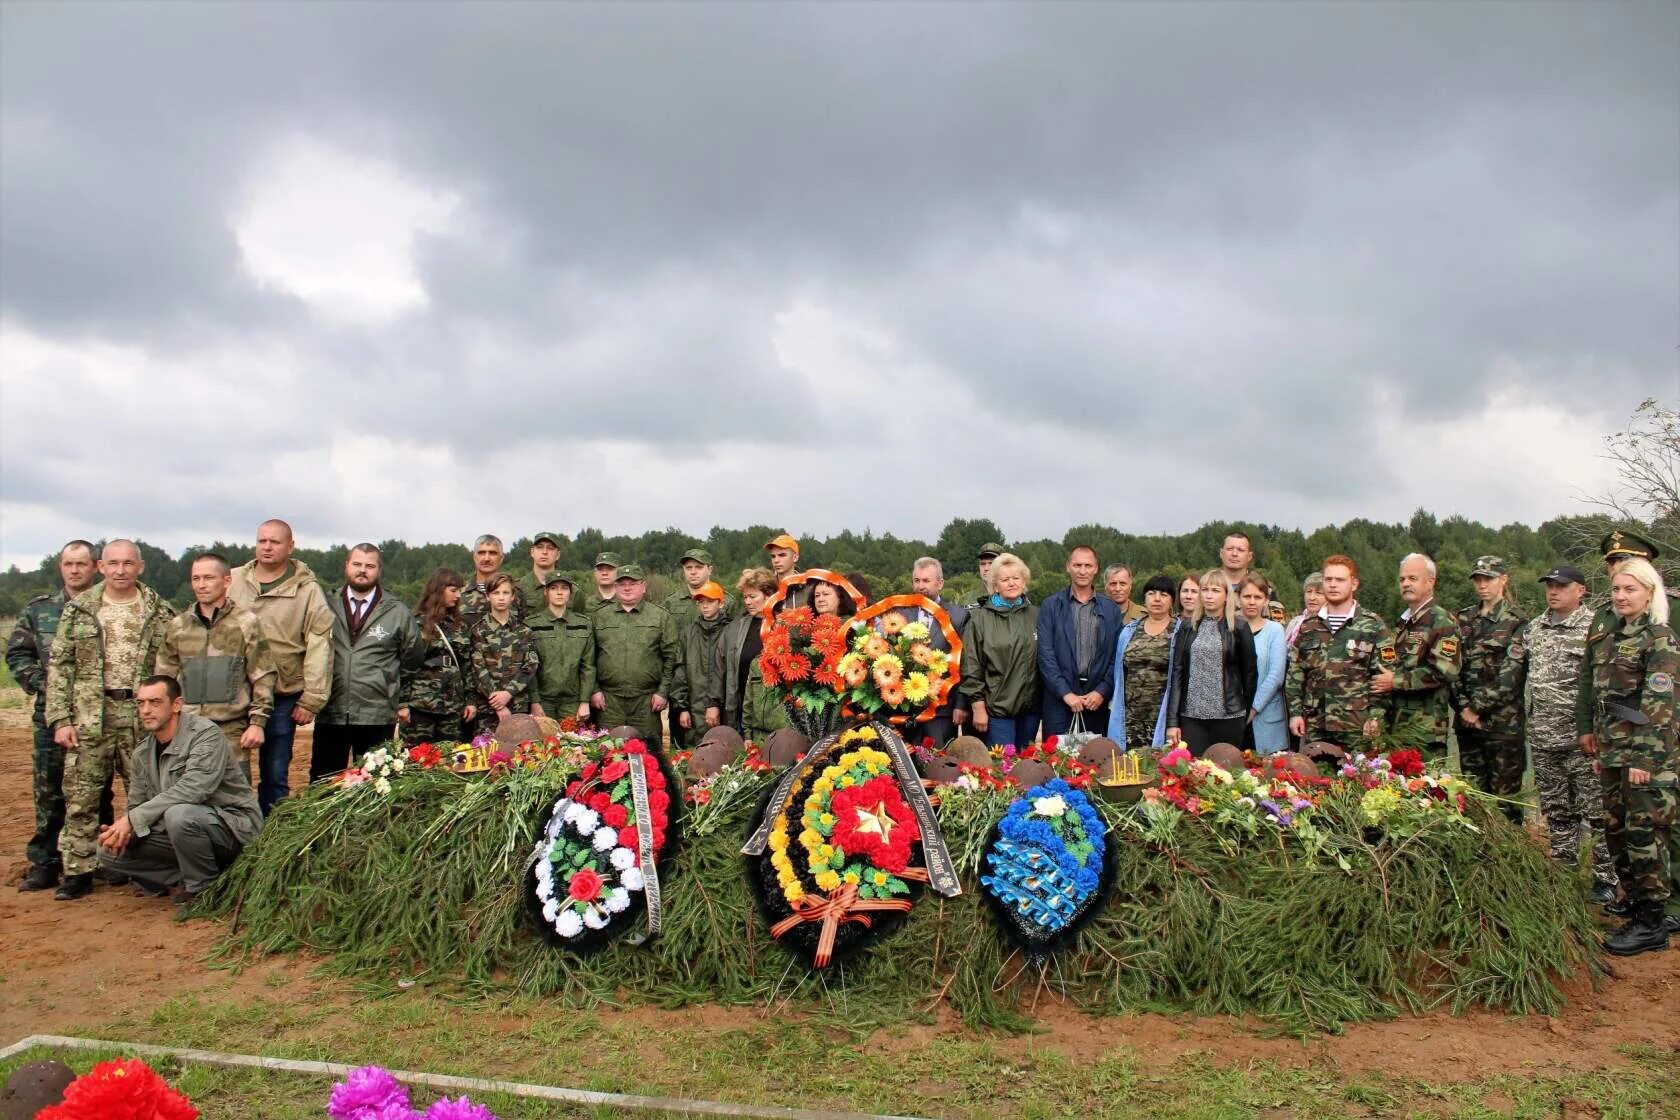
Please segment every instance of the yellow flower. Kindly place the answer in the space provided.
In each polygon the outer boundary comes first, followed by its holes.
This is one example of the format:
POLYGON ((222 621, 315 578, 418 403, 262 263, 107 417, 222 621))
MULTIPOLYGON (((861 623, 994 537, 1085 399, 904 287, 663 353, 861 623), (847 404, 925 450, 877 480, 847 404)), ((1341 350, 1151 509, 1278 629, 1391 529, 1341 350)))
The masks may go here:
POLYGON ((815 884, 824 891, 834 891, 840 884, 840 876, 831 869, 820 873, 815 876, 815 884))
POLYGON ((820 833, 809 829, 802 831, 799 837, 800 843, 808 849, 812 849, 824 842, 820 833))
POLYGON ((832 858, 834 853, 834 849, 832 844, 825 843, 818 848, 815 854, 819 861, 825 862, 832 858))
POLYGON ((836 823, 836 819, 831 812, 822 812, 819 817, 819 824, 823 827, 830 828, 836 823))
POLYGON ((906 698, 913 703, 921 703, 927 700, 930 692, 930 685, 926 675, 919 672, 912 672, 907 676, 904 689, 906 698))
POLYGON ((883 886, 887 885, 889 878, 888 873, 877 870, 872 875, 873 884, 876 886, 883 886))
POLYGON ((850 885, 858 885, 860 881, 860 873, 855 870, 849 869, 844 872, 843 877, 844 882, 850 885))
POLYGON ((803 887, 796 882, 790 886, 787 886, 784 891, 785 898, 791 903, 796 903, 802 899, 805 895, 803 887))
POLYGON ((785 831, 773 831, 769 839, 769 846, 772 851, 782 852, 787 849, 789 842, 789 837, 785 831))

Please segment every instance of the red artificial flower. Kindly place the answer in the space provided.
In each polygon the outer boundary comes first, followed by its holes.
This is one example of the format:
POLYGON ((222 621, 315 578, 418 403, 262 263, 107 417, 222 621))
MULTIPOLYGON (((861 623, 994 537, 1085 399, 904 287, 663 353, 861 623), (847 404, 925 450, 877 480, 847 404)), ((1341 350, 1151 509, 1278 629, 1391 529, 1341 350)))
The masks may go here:
POLYGON ((633 738, 626 741, 623 746, 623 750, 627 753, 634 754, 647 754, 647 749, 645 744, 641 739, 633 738))
POLYGON ((639 835, 636 827, 624 827, 619 830, 618 839, 619 846, 628 848, 634 852, 639 851, 639 835))
POLYGON ((1392 771, 1406 777, 1415 777, 1423 774, 1425 769, 1423 757, 1420 752, 1414 749, 1397 749, 1386 755, 1392 771))
POLYGON ((669 794, 662 790, 649 790, 649 808, 656 813, 662 813, 669 809, 670 801, 669 794))
POLYGON ((630 769, 628 762, 621 759, 616 759, 606 763, 601 770, 601 778, 604 782, 613 783, 626 776, 630 769))
POLYGON ((441 751, 431 743, 422 743, 412 748, 409 752, 409 759, 424 769, 430 769, 436 767, 441 761, 441 751))
POLYGON ((831 842, 848 853, 861 856, 880 869, 891 872, 902 872, 908 865, 911 842, 920 837, 914 815, 903 801, 896 779, 890 775, 879 775, 860 785, 835 791, 831 798, 829 811, 835 818, 831 842), (884 837, 880 818, 883 812, 888 819, 884 837))
POLYGON ((599 769, 599 762, 591 761, 584 766, 579 775, 579 781, 584 782, 588 782, 594 778, 599 769))
POLYGON ((594 901, 600 895, 602 884, 601 876, 592 869, 585 867, 574 873, 568 885, 568 895, 572 900, 584 902, 594 901))
POLYGON ((693 800, 695 804, 702 805, 707 804, 711 798, 711 790, 704 788, 700 788, 693 791, 693 800))
POLYGON ((612 803, 610 796, 606 792, 597 791, 588 795, 587 806, 598 813, 603 813, 612 803))
POLYGON ((103 1061, 68 1085, 62 1102, 36 1112, 36 1120, 197 1120, 199 1113, 186 1097, 169 1087, 158 1074, 139 1060, 103 1061))
POLYGON ((619 804, 611 804, 601 814, 603 822, 608 826, 616 830, 621 829, 628 823, 628 813, 625 807, 619 804))

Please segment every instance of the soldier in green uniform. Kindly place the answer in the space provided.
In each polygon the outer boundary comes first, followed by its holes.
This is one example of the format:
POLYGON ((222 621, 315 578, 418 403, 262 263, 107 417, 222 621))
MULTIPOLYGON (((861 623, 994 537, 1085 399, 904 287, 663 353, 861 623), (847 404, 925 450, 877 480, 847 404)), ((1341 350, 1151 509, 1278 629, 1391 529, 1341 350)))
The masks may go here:
MULTIPOLYGON (((666 598, 662 605, 677 623, 680 643, 687 645, 689 633, 700 616, 697 606, 699 589, 708 585, 719 587, 713 580, 713 564, 711 554, 701 547, 685 551, 681 559, 683 587, 666 598)), ((684 688, 681 698, 673 697, 671 733, 674 749, 685 749, 698 742, 698 734, 691 735, 689 730, 703 721, 705 692, 684 688)), ((722 617, 717 626, 719 632, 739 608, 733 597, 725 593, 722 602, 722 617)))
POLYGON ((1606 951, 1625 956, 1666 948, 1671 931, 1664 914, 1674 890, 1671 843, 1680 797, 1680 754, 1674 735, 1674 679, 1680 671, 1680 647, 1667 623, 1668 607, 1660 577, 1647 559, 1631 558, 1620 563, 1611 581, 1611 604, 1618 620, 1589 650, 1594 695, 1592 745, 1598 756, 1607 818, 1607 840, 1627 897, 1628 922, 1606 940, 1606 951))
POLYGON ((586 611, 592 615, 613 605, 616 600, 618 572, 622 562, 616 552, 604 551, 597 554, 593 566, 594 588, 582 605, 586 611))
POLYGON ((530 548, 531 570, 519 578, 518 587, 521 594, 523 617, 529 622, 545 613, 547 608, 545 593, 547 578, 554 571, 562 544, 562 536, 551 531, 540 531, 533 539, 530 548))
POLYGON ((646 583, 642 565, 631 563, 617 568, 614 603, 593 613, 596 644, 597 689, 591 697, 598 726, 606 728, 625 724, 636 728, 650 745, 661 745, 661 713, 668 708, 680 656, 676 623, 659 605, 645 603, 646 583))
MULTIPOLYGON (((62 590, 33 598, 23 608, 8 642, 5 661, 18 685, 34 697, 32 766, 35 828, 25 850, 30 864, 18 890, 35 891, 56 887, 60 877, 59 834, 64 818, 63 778, 64 755, 44 717, 46 697, 47 670, 54 638, 66 603, 92 586, 96 576, 94 548, 90 542, 78 540, 67 543, 57 557, 62 590)), ((109 824, 112 819, 111 783, 105 785, 100 810, 100 824, 109 824)))
POLYGON ((719 643, 730 620, 725 613, 725 591, 714 581, 709 580, 694 592, 691 608, 697 612, 691 622, 677 626, 681 656, 675 680, 672 707, 676 722, 672 729, 673 743, 697 743, 702 733, 701 727, 715 726, 722 714, 706 715, 714 689, 710 679, 719 643))
POLYGON ((546 604, 541 613, 529 616, 528 623, 533 635, 539 663, 536 691, 537 704, 542 714, 559 721, 570 719, 586 721, 590 718, 590 697, 597 689, 593 620, 587 612, 570 608, 576 588, 573 579, 562 571, 549 572, 544 588, 546 604))
POLYGON ((63 782, 65 817, 58 841, 64 878, 54 897, 66 901, 85 897, 93 888, 99 807, 113 773, 126 775, 139 730, 135 691, 140 681, 153 674, 157 653, 173 610, 157 593, 138 581, 145 568, 137 545, 122 538, 106 543, 98 565, 103 581, 67 602, 54 641, 48 671, 44 718, 65 754, 63 782))
POLYGON ((760 663, 763 613, 780 582, 768 568, 745 569, 735 587, 741 596, 742 614, 726 624, 715 651, 708 683, 711 697, 705 713, 707 724, 733 727, 746 740, 763 746, 774 732, 792 726, 778 698, 763 683, 760 663))
POLYGON ((515 614, 515 607, 521 600, 515 580, 505 572, 492 576, 486 591, 487 613, 474 623, 470 639, 471 680, 476 694, 473 702, 477 710, 474 733, 494 735, 503 716, 530 713, 539 665, 535 640, 531 631, 515 614))
POLYGON ((1435 600, 1436 566, 1430 558, 1414 552, 1401 562, 1399 574, 1400 595, 1407 604, 1390 643, 1378 649, 1383 671, 1371 682, 1372 693, 1388 696, 1388 727, 1397 742, 1420 749, 1429 761, 1445 762, 1452 713, 1451 696, 1462 669, 1458 622, 1435 600))
POLYGON ((227 560, 217 553, 202 553, 190 565, 190 585, 196 601, 194 608, 171 619, 156 660, 155 673, 177 679, 183 694, 183 711, 209 719, 222 730, 236 759, 242 763, 255 789, 253 758, 264 741, 266 724, 273 708, 277 673, 257 614, 229 600, 233 574, 227 560))
POLYGON ((459 608, 465 581, 453 570, 442 567, 429 576, 415 612, 423 649, 421 664, 403 683, 396 714, 405 746, 459 742, 478 711, 469 696, 470 642, 459 608))
POLYGON ((1503 558, 1489 555, 1476 558, 1471 576, 1480 604, 1460 610, 1456 618, 1462 642, 1463 668, 1454 694, 1461 771, 1483 790, 1507 800, 1501 808, 1514 824, 1522 824, 1523 806, 1517 802, 1526 761, 1523 740, 1523 698, 1527 659, 1523 641, 1527 620, 1517 611, 1503 558))
POLYGON ((1306 618, 1297 632, 1295 649, 1285 676, 1292 734, 1306 741, 1330 741, 1346 748, 1362 737, 1376 736, 1386 716, 1386 697, 1373 691, 1374 680, 1385 671, 1380 651, 1393 648, 1391 632, 1380 616, 1360 606, 1354 597, 1359 585, 1357 566, 1352 557, 1337 555, 1327 558, 1323 570, 1325 604, 1317 613, 1306 618))
MULTIPOLYGON (((461 617, 468 631, 489 611, 486 594, 490 579, 502 571, 505 551, 500 538, 486 533, 475 540, 473 551, 474 576, 464 587, 460 604, 461 617)), ((517 594, 513 611, 515 618, 523 618, 525 607, 524 597, 517 594)))
POLYGON ((981 586, 981 592, 974 600, 962 605, 969 611, 976 609, 987 596, 985 589, 990 568, 994 560, 1006 551, 1003 545, 995 542, 987 542, 982 545, 977 554, 977 569, 981 586))

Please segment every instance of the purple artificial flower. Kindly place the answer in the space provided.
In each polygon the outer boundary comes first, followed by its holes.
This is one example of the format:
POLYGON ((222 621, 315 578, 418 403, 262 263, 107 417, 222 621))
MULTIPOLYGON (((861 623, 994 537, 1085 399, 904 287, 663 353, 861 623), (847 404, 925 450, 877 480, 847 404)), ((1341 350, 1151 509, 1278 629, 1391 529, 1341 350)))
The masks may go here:
POLYGON ((469 1097, 464 1095, 453 1101, 446 1097, 438 1099, 426 1111, 420 1120, 498 1120, 487 1107, 471 1101, 469 1097))
POLYGON ((328 1104, 328 1114, 335 1120, 410 1120, 414 1115, 409 1103, 406 1089, 386 1070, 377 1066, 368 1066, 351 1071, 344 1080, 333 1087, 328 1104))

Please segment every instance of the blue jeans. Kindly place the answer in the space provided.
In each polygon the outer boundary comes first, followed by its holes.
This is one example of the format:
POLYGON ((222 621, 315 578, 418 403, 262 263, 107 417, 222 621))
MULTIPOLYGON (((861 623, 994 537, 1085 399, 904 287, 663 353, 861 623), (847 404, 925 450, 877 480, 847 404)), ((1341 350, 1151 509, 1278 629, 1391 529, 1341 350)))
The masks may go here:
POLYGON ((1026 713, 1013 716, 990 715, 985 741, 988 746, 1014 745, 1018 747, 1031 743, 1037 736, 1041 717, 1036 713, 1026 713))
POLYGON ((259 774, 258 801, 265 818, 277 803, 289 794, 288 773, 292 758, 295 730, 293 715, 301 694, 276 694, 273 709, 265 727, 264 739, 259 752, 259 774))

